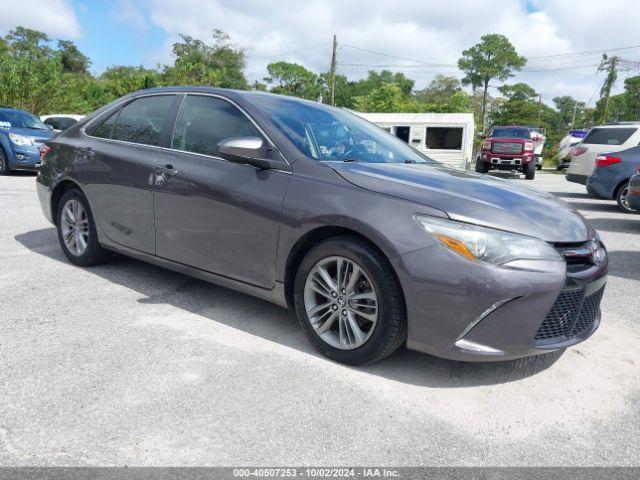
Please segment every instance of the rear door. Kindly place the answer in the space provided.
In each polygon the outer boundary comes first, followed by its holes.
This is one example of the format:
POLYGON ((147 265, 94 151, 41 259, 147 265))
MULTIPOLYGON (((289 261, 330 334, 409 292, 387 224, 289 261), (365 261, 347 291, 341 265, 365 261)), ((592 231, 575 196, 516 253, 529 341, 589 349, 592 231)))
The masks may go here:
POLYGON ((580 155, 572 157, 570 166, 568 170, 568 174, 578 175, 586 178, 592 174, 595 168, 595 158, 602 153, 619 151, 627 148, 632 145, 625 144, 637 131, 638 127, 634 126, 622 126, 618 127, 599 127, 594 128, 589 132, 580 145, 588 149, 580 155))
MULTIPOLYGON (((250 165, 230 162, 218 156, 218 144, 222 139, 238 137, 259 137, 268 142, 259 129, 238 107, 221 97, 193 94, 185 97, 175 124, 169 149, 163 150, 158 160, 158 167, 169 173, 158 172, 155 193, 155 215, 157 256, 265 288, 272 288, 275 282, 275 264, 277 243, 283 199, 290 175, 287 171, 262 170, 250 165)), ((272 148, 271 153, 279 157, 278 151, 272 148)))
POLYGON ((167 119, 177 98, 175 94, 138 97, 94 126, 87 129, 85 140, 76 150, 76 161, 78 173, 87 193, 99 227, 110 240, 120 245, 147 253, 155 254, 155 240, 153 202, 153 174, 162 139, 171 123, 167 119))

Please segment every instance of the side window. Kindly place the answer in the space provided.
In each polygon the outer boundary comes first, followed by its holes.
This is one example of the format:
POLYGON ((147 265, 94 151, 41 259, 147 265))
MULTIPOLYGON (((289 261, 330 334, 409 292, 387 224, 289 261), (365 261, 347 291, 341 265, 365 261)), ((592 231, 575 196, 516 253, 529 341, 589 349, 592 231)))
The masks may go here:
POLYGON ((102 138, 110 139, 112 133, 113 127, 118 116, 119 111, 112 114, 105 120, 101 123, 94 127, 93 127, 91 131, 87 132, 90 135, 95 137, 102 138))
POLYGON ((159 96, 143 97, 135 100, 123 107, 115 125, 111 137, 112 139, 148 145, 159 146, 160 135, 168 112, 174 100, 175 95, 161 95, 159 96))
POLYGON ((48 118, 43 122, 46 124, 50 126, 54 129, 59 130, 61 129, 60 122, 58 117, 50 117, 52 118, 48 118))
POLYGON ((64 130, 69 128, 77 123, 77 120, 76 120, 72 118, 66 117, 60 119, 60 130, 64 130))
POLYGON ((229 102, 216 97, 193 95, 188 95, 185 99, 176 122, 172 140, 172 148, 185 151, 217 156, 218 144, 221 140, 234 137, 263 137, 260 133, 245 115, 229 102))

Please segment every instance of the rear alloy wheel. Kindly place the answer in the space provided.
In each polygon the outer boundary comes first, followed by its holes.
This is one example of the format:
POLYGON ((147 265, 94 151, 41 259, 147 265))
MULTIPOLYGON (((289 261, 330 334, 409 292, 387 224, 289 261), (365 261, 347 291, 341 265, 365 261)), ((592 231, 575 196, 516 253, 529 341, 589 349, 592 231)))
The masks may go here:
POLYGON ((617 193, 616 198, 617 204, 620 210, 626 213, 638 214, 640 211, 633 209, 629 203, 627 198, 629 189, 629 184, 628 182, 621 187, 620 187, 617 193))
POLYGON ((9 165, 8 167, 8 162, 5 156, 4 152, 0 147, 0 175, 8 175, 10 172, 9 165))
POLYGON ((58 204, 56 222, 58 229, 58 238, 63 251, 69 260, 76 265, 83 266, 95 265, 103 262, 110 257, 109 252, 103 249, 98 242, 95 224, 87 201, 83 194, 77 189, 71 189, 64 193, 58 204))
POLYGON ((384 358, 395 351, 406 338, 406 316, 400 288, 394 274, 385 258, 374 249, 349 237, 340 237, 323 242, 311 250, 303 260, 296 275, 294 287, 295 306, 299 321, 309 339, 320 352, 333 360, 354 365, 368 364, 384 358))
POLYGON ((536 172, 536 161, 532 161, 525 165, 525 176, 526 180, 534 180, 536 172))

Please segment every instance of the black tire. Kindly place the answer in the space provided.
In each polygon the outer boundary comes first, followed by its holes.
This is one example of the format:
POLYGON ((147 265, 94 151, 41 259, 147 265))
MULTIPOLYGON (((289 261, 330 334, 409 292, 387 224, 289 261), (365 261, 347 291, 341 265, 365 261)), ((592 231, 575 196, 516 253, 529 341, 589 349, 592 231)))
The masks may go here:
POLYGON ((537 170, 539 171, 542 170, 542 164, 538 164, 537 166, 537 170))
POLYGON ((486 166, 485 162, 479 159, 477 159, 476 162, 476 171, 477 173, 486 174, 488 171, 487 164, 486 166))
POLYGON ((10 174, 10 170, 7 159, 6 160, 5 152, 0 147, 0 175, 8 175, 10 174))
POLYGON ((101 247, 98 241, 96 228, 92 213, 88 202, 82 192, 79 189, 73 188, 64 193, 56 206, 56 214, 55 221, 57 228, 59 243, 65 255, 71 263, 80 266, 90 266, 99 264, 108 260, 111 256, 110 252, 101 247), (61 219, 63 212, 63 207, 72 199, 77 200, 82 206, 86 212, 88 227, 88 237, 87 246, 84 252, 80 255, 76 255, 71 252, 66 245, 63 239, 61 224, 61 219))
POLYGON ((530 161, 525 167, 525 176, 526 180, 534 180, 536 172, 536 164, 534 161, 530 161))
POLYGON ((294 283, 294 302, 298 320, 307 337, 315 348, 330 359, 350 365, 365 365, 381 360, 394 352, 405 342, 407 329, 406 312, 402 291, 397 279, 387 259, 377 250, 356 238, 347 235, 326 240, 312 248, 303 259, 297 270, 294 283), (333 256, 342 256, 358 264, 364 271, 370 280, 378 298, 378 319, 369 338, 359 347, 349 350, 342 350, 326 343, 316 332, 310 322, 304 305, 304 291, 307 277, 319 261, 333 256))
POLYGON ((616 200, 618 207, 621 211, 625 213, 636 214, 640 214, 640 211, 632 208, 625 199, 629 186, 629 182, 627 182, 619 188, 616 194, 616 200))

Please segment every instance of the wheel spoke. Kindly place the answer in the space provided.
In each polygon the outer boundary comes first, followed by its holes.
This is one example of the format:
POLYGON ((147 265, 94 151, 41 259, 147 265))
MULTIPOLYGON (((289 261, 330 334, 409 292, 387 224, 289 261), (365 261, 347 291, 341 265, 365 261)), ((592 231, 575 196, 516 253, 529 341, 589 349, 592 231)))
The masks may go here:
POLYGON ((330 275, 327 270, 324 266, 318 266, 317 271, 327 287, 329 291, 335 291, 337 290, 337 286, 335 281, 334 280, 330 275))
POLYGON ((352 271, 348 282, 345 288, 347 292, 347 294, 349 294, 353 293, 358 280, 360 278, 361 270, 354 262, 352 271))
POLYGON ((361 330, 355 317, 352 312, 348 312, 346 325, 345 325, 352 335, 351 335, 354 339, 354 343, 361 343, 365 337, 365 333, 361 330))
POLYGON ((322 335, 328 331, 330 331, 329 330, 333 324, 337 316, 337 312, 333 311, 328 311, 332 313, 330 315, 321 325, 317 325, 321 322, 317 322, 314 326, 318 335, 322 335))
POLYGON ((68 206, 63 209, 63 218, 66 222, 71 223, 75 223, 75 218, 73 217, 73 213, 69 206, 68 206))
POLYGON ((78 247, 78 253, 83 253, 87 246, 87 242, 84 235, 79 231, 76 234, 76 243, 78 247))
POLYGON ((353 307, 349 309, 355 314, 364 319, 375 323, 377 320, 377 310, 374 306, 373 308, 375 313, 364 312, 358 309, 362 307, 357 307, 355 308, 353 307))
POLYGON ((307 314, 308 314, 310 318, 314 317, 315 315, 324 309, 328 308, 334 303, 330 301, 325 303, 319 304, 307 310, 307 314))

